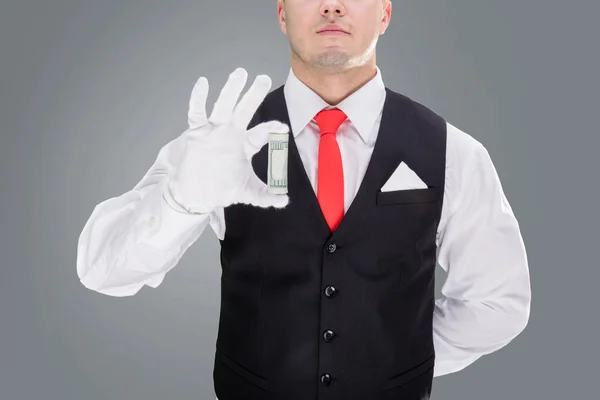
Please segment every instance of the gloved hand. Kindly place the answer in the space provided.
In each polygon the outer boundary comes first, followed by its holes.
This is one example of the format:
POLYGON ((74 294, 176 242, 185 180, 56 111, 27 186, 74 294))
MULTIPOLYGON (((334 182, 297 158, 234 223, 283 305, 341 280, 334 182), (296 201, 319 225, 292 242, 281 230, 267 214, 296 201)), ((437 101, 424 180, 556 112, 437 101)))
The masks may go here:
POLYGON ((186 148, 180 164, 174 170, 169 179, 169 190, 173 199, 186 210, 193 213, 207 213, 218 207, 225 207, 235 203, 244 203, 266 208, 271 206, 279 208, 285 207, 289 201, 288 194, 269 194, 267 185, 254 173, 251 162, 252 157, 268 142, 269 133, 289 133, 289 126, 276 120, 260 123, 247 131, 246 129, 254 114, 270 90, 272 82, 268 75, 259 75, 238 103, 238 98, 247 80, 247 71, 238 67, 229 77, 213 107, 211 116, 207 119, 206 102, 208 91, 208 80, 201 76, 193 88, 189 105, 188 120, 189 128, 183 133, 186 137, 186 148))

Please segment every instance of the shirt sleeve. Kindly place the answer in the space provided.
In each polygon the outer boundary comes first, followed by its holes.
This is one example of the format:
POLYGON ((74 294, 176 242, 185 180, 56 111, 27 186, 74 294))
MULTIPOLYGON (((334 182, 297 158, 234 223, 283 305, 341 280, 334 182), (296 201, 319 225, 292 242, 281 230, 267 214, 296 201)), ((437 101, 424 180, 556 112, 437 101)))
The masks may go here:
POLYGON ((498 175, 487 151, 478 141, 471 152, 462 156, 468 160, 449 184, 454 185, 448 217, 441 224, 438 233, 438 263, 447 273, 447 278, 441 290, 443 297, 436 300, 433 321, 433 331, 436 356, 434 376, 444 375, 462 370, 482 356, 493 352, 503 347, 525 329, 529 318, 531 293, 527 257, 519 226, 502 188, 498 175))
POLYGON ((77 273, 81 282, 85 287, 103 294, 120 297, 134 295, 145 285, 155 288, 161 284, 167 272, 175 266, 189 247, 196 241, 209 223, 219 238, 223 238, 222 210, 216 210, 208 214, 191 214, 177 204, 172 198, 168 189, 169 172, 176 166, 184 151, 184 136, 182 135, 163 146, 154 163, 141 180, 130 190, 118 196, 103 201, 96 205, 84 226, 78 240, 77 251, 77 273))

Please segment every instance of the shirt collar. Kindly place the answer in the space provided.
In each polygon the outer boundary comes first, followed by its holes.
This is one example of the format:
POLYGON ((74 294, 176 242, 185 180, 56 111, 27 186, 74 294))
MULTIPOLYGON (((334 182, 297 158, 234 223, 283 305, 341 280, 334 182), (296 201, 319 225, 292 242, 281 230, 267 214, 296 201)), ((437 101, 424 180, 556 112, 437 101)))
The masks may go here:
POLYGON ((335 106, 331 106, 301 81, 297 77, 290 68, 287 80, 284 86, 284 94, 292 131, 295 138, 302 131, 321 109, 336 107, 343 111, 355 127, 366 144, 384 104, 386 93, 380 69, 376 66, 377 72, 374 78, 369 81, 341 102, 335 106))

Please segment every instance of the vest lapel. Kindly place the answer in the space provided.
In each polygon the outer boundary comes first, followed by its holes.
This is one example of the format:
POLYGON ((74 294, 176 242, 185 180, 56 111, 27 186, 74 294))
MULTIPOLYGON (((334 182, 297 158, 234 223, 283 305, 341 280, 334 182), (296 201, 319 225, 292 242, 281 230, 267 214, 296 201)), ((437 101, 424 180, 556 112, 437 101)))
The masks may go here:
POLYGON ((370 212, 375 206, 376 194, 405 157, 404 150, 410 148, 410 142, 414 135, 414 128, 411 111, 405 105, 398 102, 395 96, 386 87, 386 97, 382 112, 380 127, 370 160, 356 195, 340 224, 330 239, 338 241, 351 238, 354 234, 360 234, 360 230, 363 225, 363 220, 369 218, 370 212))

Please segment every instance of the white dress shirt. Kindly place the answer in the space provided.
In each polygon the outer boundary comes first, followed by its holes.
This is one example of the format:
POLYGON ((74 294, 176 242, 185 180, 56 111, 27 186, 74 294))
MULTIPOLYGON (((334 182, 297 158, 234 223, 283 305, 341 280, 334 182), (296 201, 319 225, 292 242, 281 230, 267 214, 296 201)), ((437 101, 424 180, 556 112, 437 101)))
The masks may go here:
MULTIPOLYGON (((488 153, 482 143, 447 122, 446 174, 442 212, 436 239, 438 263, 447 273, 447 278, 441 290, 443 297, 436 300, 433 322, 433 336, 436 355, 434 377, 462 370, 482 356, 504 347, 525 328, 529 317, 531 295, 527 256, 518 223, 504 194, 499 178, 488 153)), ((225 231, 224 209, 217 209, 207 215, 189 214, 176 207, 165 186, 168 174, 182 154, 184 148, 182 135, 168 143, 161 149, 155 162, 140 181, 130 191, 98 203, 78 238, 77 273, 83 285, 92 290, 111 296, 132 296, 145 285, 156 288, 209 224, 219 239, 223 239, 225 231)), ((345 210, 349 207, 362 180, 377 137, 386 94, 381 72, 378 67, 376 76, 358 90, 337 105, 348 117, 336 135, 341 151, 344 174, 345 210)), ((290 68, 284 90, 292 131, 303 163, 314 189, 316 185, 319 132, 313 116, 329 105, 298 79, 290 68)))

